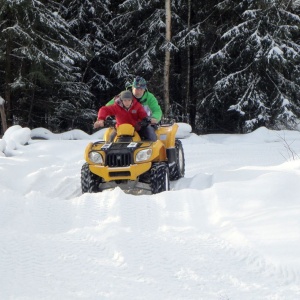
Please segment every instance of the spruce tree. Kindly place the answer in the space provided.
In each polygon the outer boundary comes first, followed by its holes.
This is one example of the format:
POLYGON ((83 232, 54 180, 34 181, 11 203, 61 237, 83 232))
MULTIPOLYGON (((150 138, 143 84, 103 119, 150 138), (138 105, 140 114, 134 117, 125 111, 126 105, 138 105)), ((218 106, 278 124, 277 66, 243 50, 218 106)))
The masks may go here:
POLYGON ((260 126, 289 128, 294 126, 300 114, 298 95, 300 90, 299 81, 299 63, 300 45, 297 41, 297 36, 299 31, 300 17, 292 12, 292 7, 283 1, 244 1, 228 1, 222 10, 228 10, 227 3, 231 4, 230 8, 238 18, 236 24, 222 35, 223 46, 216 52, 206 57, 206 72, 211 74, 215 80, 209 93, 199 106, 207 109, 204 118, 213 118, 216 126, 219 130, 223 128, 232 131, 241 131, 248 132, 260 126))
POLYGON ((5 97, 7 101, 7 113, 9 125, 16 123, 27 126, 48 125, 52 117, 57 103, 66 98, 78 97, 77 91, 86 89, 80 83, 80 76, 76 63, 86 60, 82 50, 77 51, 84 46, 70 32, 67 24, 58 12, 62 5, 52 1, 42 1, 30 0, 12 1, 0 0, 0 25, 1 51, 6 55, 1 57, 1 64, 5 77, 5 97))
POLYGON ((163 79, 165 55, 165 49, 167 48, 172 52, 174 45, 166 41, 165 37, 166 33, 166 26, 165 21, 166 15, 164 2, 158 1, 146 1, 130 0, 124 1, 116 7, 115 16, 111 21, 112 29, 115 33, 115 45, 118 52, 118 58, 112 68, 112 72, 120 82, 119 87, 124 89, 124 84, 132 81, 133 77, 137 75, 142 76, 148 81, 148 87, 155 95, 163 107, 163 79))

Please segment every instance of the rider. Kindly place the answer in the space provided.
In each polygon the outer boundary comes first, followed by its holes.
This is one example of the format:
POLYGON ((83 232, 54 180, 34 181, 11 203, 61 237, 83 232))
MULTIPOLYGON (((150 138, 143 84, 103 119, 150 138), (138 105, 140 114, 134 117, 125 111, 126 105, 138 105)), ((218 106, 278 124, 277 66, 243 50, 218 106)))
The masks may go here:
POLYGON ((147 140, 156 141, 157 137, 151 125, 141 127, 140 123, 143 119, 147 118, 147 114, 145 110, 141 104, 135 99, 130 90, 122 91, 117 97, 115 97, 114 105, 104 106, 99 109, 97 121, 94 124, 94 128, 104 127, 104 121, 107 117, 111 116, 115 116, 116 120, 116 126, 126 123, 130 124, 135 127, 140 136, 147 140))
MULTIPOLYGON (((148 91, 147 87, 147 83, 145 79, 143 77, 137 76, 134 80, 132 85, 128 86, 127 90, 131 90, 133 95, 135 99, 143 105, 149 117, 151 117, 151 124, 156 124, 161 121, 162 115, 162 111, 160 106, 156 98, 152 93, 148 91)), ((112 105, 114 102, 115 98, 111 99, 106 105, 112 105)))

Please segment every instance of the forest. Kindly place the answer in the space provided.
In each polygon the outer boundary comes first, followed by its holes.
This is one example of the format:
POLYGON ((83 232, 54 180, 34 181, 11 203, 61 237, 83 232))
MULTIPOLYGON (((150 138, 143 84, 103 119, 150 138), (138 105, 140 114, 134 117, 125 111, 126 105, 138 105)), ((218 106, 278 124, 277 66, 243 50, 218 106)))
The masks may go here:
POLYGON ((56 133, 77 128, 90 134, 99 108, 125 88, 137 75, 146 78, 148 88, 157 98, 163 110, 165 119, 189 123, 196 134, 217 133, 241 133, 250 132, 262 126, 272 129, 293 129, 298 126, 300 115, 300 0, 226 0, 222 1, 182 0, 0 0, 0 96, 4 101, 1 128, 17 124, 31 128, 44 127, 56 133), (167 57, 170 63, 166 71, 167 57))

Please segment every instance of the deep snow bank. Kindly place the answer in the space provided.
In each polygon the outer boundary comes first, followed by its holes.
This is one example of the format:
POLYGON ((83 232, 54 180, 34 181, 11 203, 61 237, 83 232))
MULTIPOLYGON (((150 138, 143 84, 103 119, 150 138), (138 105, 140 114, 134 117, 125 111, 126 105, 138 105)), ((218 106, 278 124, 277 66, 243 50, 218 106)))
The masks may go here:
MULTIPOLYGON (((45 128, 36 128, 31 130, 27 127, 23 128, 18 125, 14 125, 7 129, 2 139, 0 139, 0 156, 13 156, 22 153, 22 147, 27 144, 32 139, 60 140, 98 140, 102 139, 106 128, 99 130, 91 135, 88 134, 81 130, 76 129, 62 133, 54 133, 45 128)), ((177 123, 179 127, 176 137, 181 139, 189 136, 192 131, 191 126, 185 123, 177 123)))

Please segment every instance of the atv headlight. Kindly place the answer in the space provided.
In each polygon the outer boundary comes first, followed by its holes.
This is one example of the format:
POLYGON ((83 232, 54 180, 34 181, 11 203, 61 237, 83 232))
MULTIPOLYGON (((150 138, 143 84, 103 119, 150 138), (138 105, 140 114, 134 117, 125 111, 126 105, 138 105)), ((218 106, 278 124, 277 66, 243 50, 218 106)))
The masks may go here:
POLYGON ((94 163, 102 164, 103 162, 103 158, 101 154, 95 151, 91 151, 88 156, 89 156, 89 159, 94 163))
POLYGON ((146 150, 142 150, 137 153, 136 158, 136 162, 139 162, 144 161, 150 159, 150 158, 152 154, 152 149, 144 149, 146 150))

